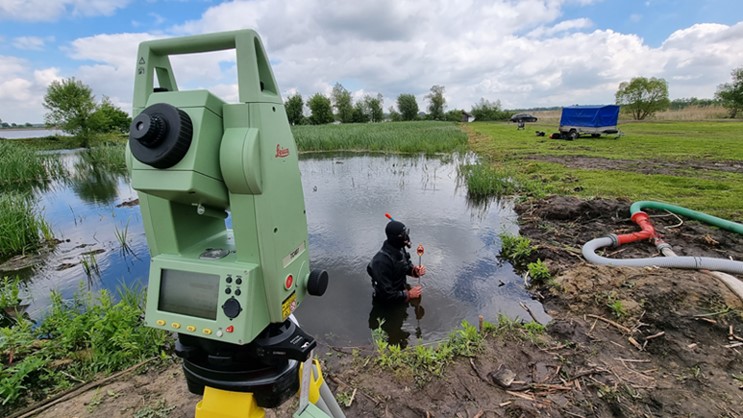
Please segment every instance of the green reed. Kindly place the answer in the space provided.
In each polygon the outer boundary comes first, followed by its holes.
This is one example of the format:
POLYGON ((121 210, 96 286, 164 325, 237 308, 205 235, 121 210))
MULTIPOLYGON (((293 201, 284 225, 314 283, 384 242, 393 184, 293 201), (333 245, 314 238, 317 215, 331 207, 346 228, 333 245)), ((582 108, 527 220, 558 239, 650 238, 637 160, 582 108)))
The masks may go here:
POLYGON ((405 122, 362 124, 350 124, 307 126, 294 126, 292 130, 300 152, 315 151, 357 151, 436 154, 441 153, 464 152, 467 146, 467 136, 455 123, 424 121, 418 122, 405 122))
POLYGON ((29 195, 15 192, 7 192, 0 195, 0 260, 4 260, 12 256, 34 250, 40 247, 44 239, 49 239, 51 235, 51 227, 36 213, 29 195))
POLYGON ((34 186, 48 181, 55 177, 62 175, 65 171, 63 166, 59 159, 52 155, 42 155, 30 148, 10 143, 7 141, 0 141, 0 191, 14 190, 21 191, 28 191, 34 186))
POLYGON ((126 168, 124 147, 120 145, 102 145, 80 152, 81 159, 76 165, 76 171, 88 171, 92 168, 98 171, 122 175, 126 173, 126 168))

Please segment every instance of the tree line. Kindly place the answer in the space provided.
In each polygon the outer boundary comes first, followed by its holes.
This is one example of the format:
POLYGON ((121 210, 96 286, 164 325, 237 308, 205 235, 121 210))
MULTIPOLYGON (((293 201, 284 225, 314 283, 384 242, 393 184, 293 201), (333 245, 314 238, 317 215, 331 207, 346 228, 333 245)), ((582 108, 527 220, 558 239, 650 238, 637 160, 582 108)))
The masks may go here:
POLYGON ((713 105, 720 105, 727 109, 731 118, 735 118, 743 108, 743 67, 731 71, 732 82, 720 84, 717 88, 713 99, 699 99, 695 98, 668 100, 668 84, 663 78, 656 78, 635 77, 628 82, 621 82, 615 96, 616 104, 621 105, 623 112, 631 114, 635 120, 642 120, 660 111, 668 109, 681 109, 691 106, 703 107, 713 105))
MULTIPOLYGON (((490 101, 483 98, 471 108, 470 112, 458 109, 446 111, 445 86, 433 85, 425 97, 427 113, 421 112, 415 94, 403 93, 396 98, 396 108, 390 106, 386 116, 383 110, 384 99, 380 93, 375 96, 367 95, 354 102, 352 95, 341 83, 336 83, 329 97, 317 92, 305 102, 299 93, 292 94, 284 101, 288 119, 291 125, 311 124, 380 122, 386 118, 395 121, 430 120, 464 121, 471 117, 480 121, 490 121, 507 120, 513 112, 502 109, 500 101, 490 101), (310 114, 305 116, 305 104, 310 114)), ((131 122, 131 117, 105 96, 97 103, 91 88, 73 77, 62 80, 55 80, 49 85, 42 105, 49 111, 45 115, 45 122, 48 127, 58 128, 81 139, 83 146, 87 146, 92 135, 100 133, 127 133, 131 122)), ((680 109, 690 106, 700 106, 721 105, 727 109, 731 118, 735 118, 743 108, 743 66, 732 70, 732 81, 718 86, 713 99, 686 98, 669 100, 667 82, 661 78, 636 77, 620 84, 615 96, 616 104, 622 106, 622 111, 631 114, 634 119, 641 120, 667 109, 680 109)), ((6 128, 20 126, 4 122, 0 118, 0 127, 6 128)), ((25 127, 33 126, 26 122, 25 127)))
POLYGON ((445 87, 441 85, 435 85, 431 87, 429 93, 423 98, 427 101, 426 112, 422 112, 415 95, 408 93, 401 93, 395 100, 396 107, 390 106, 386 115, 383 110, 384 97, 379 93, 375 96, 366 95, 354 102, 351 94, 341 83, 336 83, 329 96, 318 93, 313 94, 306 102, 300 93, 295 93, 286 98, 285 107, 290 124, 295 125, 311 124, 316 125, 336 122, 347 123, 382 122, 385 118, 394 121, 434 120, 460 122, 471 116, 478 120, 507 120, 510 116, 510 112, 503 110, 499 101, 490 101, 483 99, 472 107, 470 112, 460 109, 446 111, 445 87))
MULTIPOLYGON (((384 109, 384 97, 380 94, 373 96, 368 94, 354 102, 351 94, 341 83, 336 83, 329 97, 321 93, 316 93, 309 97, 306 102, 300 93, 295 93, 289 96, 284 103, 286 108, 287 117, 291 125, 319 125, 336 122, 345 123, 356 123, 381 122, 386 118, 395 121, 428 120, 445 120, 461 122, 467 113, 463 110, 454 110, 446 111, 445 87, 440 85, 434 85, 425 97, 428 104, 426 108, 427 113, 421 112, 415 95, 408 93, 403 93, 398 96, 395 102, 397 108, 390 106, 385 116, 384 109)), ((500 112, 500 103, 485 102, 488 111, 492 113, 492 107, 497 107, 500 112)))
MULTIPOLYGON (((732 82, 719 85, 713 99, 684 98, 669 100, 668 83, 662 78, 635 77, 628 82, 621 82, 615 95, 615 102, 622 107, 623 112, 629 114, 636 120, 642 120, 666 109, 678 110, 691 106, 702 107, 716 105, 720 105, 728 109, 730 118, 735 118, 739 111, 743 109, 743 67, 732 70, 732 82)), ((305 116, 305 103, 299 92, 289 96, 285 102, 289 121, 292 125, 309 124, 381 122, 385 117, 382 108, 383 98, 381 94, 374 97, 367 95, 353 103, 351 93, 337 82, 329 97, 317 92, 310 97, 306 104, 310 116, 305 116)), ((397 108, 390 106, 387 116, 391 121, 432 120, 466 121, 470 116, 479 121, 491 121, 508 120, 513 111, 503 110, 499 100, 490 101, 483 98, 471 108, 470 113, 463 110, 452 110, 445 112, 446 100, 444 96, 445 86, 433 85, 426 97, 428 114, 420 112, 416 97, 412 94, 401 93, 396 100, 397 108)))

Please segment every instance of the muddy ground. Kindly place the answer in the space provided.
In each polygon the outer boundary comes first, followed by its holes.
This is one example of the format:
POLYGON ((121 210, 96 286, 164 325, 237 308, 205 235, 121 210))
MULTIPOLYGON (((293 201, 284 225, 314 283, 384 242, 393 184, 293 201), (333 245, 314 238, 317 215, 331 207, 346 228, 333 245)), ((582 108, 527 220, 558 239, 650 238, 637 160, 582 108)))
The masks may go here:
MULTIPOLYGON (((610 233, 624 233, 638 230, 629 220, 629 202, 598 199, 586 201, 565 197, 557 197, 519 205, 521 233, 539 247, 535 256, 547 262, 555 282, 533 290, 554 320, 548 325, 546 334, 537 340, 518 337, 518 333, 488 338, 483 351, 475 358, 460 358, 446 368, 443 376, 419 387, 411 375, 377 367, 370 347, 351 348, 322 346, 317 351, 324 361, 326 376, 333 391, 351 406, 344 408, 347 417, 743 417, 743 303, 717 279, 699 271, 653 268, 612 268, 586 264, 580 253, 581 246, 590 239, 610 233)), ((179 365, 130 372, 95 388, 89 388, 30 417, 192 417, 198 397, 188 393, 179 365)), ((665 213, 651 212, 654 225, 678 254, 743 259, 743 237, 665 213)), ((654 247, 646 241, 608 250, 603 255, 620 258, 656 256, 654 247)), ((268 416, 290 416, 296 401, 291 401, 278 410, 268 411, 268 416)))

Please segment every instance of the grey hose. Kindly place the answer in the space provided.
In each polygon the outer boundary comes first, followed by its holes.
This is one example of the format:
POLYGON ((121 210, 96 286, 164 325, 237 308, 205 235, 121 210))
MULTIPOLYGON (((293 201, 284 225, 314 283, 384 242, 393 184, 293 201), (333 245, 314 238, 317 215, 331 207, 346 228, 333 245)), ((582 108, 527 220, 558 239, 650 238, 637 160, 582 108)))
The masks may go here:
MULTIPOLYGON (((706 270, 702 269, 700 271, 717 279, 727 286, 729 290, 739 297, 739 298, 743 303, 743 282, 737 279, 736 277, 724 272, 706 270)), ((659 248, 662 254, 666 257, 678 257, 668 244, 661 244, 659 248)))
POLYGON ((614 245, 614 240, 609 236, 594 239, 584 244, 582 251, 583 257, 590 263, 601 265, 616 266, 641 267, 654 266, 670 268, 695 269, 704 269, 716 271, 722 271, 734 274, 743 274, 743 262, 730 260, 706 257, 680 256, 676 257, 621 259, 613 259, 600 256, 595 253, 598 249, 614 245))

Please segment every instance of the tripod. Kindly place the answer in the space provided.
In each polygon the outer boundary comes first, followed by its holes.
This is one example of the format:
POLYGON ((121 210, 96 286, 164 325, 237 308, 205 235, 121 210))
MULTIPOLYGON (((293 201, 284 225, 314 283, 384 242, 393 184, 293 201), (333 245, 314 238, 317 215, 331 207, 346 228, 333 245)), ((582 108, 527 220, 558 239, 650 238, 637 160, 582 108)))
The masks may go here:
POLYGON ((276 408, 295 394, 300 387, 300 368, 302 379, 299 410, 292 416, 296 418, 345 418, 322 376, 319 363, 312 359, 312 351, 316 345, 315 339, 304 333, 291 319, 281 324, 271 324, 253 341, 246 345, 237 345, 181 334, 176 345, 176 354, 183 359, 183 368, 189 392, 204 396, 196 406, 195 418, 263 418, 265 414, 264 408, 276 408))

